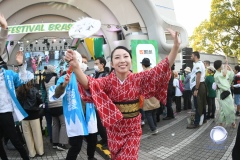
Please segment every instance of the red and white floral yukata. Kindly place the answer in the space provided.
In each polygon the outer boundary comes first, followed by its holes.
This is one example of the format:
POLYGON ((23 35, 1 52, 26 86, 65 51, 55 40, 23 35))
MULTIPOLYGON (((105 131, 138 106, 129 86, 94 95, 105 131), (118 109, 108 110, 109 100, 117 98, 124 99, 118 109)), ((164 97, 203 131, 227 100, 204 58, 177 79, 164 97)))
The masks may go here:
POLYGON ((117 77, 113 71, 109 76, 97 79, 95 79, 88 77, 89 86, 90 90, 90 95, 85 91, 83 87, 79 84, 79 90, 84 101, 90 102, 94 102, 99 114, 103 124, 107 130, 108 142, 108 146, 113 160, 138 160, 138 152, 140 144, 140 139, 142 134, 141 123, 141 114, 133 118, 123 118, 123 115, 114 103, 115 102, 125 102, 134 101, 139 99, 140 95, 142 95, 146 98, 155 97, 159 100, 164 104, 166 104, 166 98, 169 79, 170 81, 171 71, 169 65, 168 58, 165 58, 155 67, 153 69, 138 73, 131 73, 130 71, 127 77, 122 83, 117 77))

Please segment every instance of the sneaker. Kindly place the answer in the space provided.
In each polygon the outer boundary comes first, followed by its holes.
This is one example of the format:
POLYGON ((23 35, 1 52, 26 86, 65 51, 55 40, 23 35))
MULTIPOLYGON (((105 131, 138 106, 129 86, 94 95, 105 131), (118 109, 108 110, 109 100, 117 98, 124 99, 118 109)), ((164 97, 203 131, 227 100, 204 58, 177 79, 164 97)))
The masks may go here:
POLYGON ((211 115, 210 117, 211 119, 215 119, 215 115, 211 115))
POLYGON ((44 153, 40 155, 38 154, 37 153, 36 157, 42 157, 46 154, 44 153))
POLYGON ((63 151, 67 150, 67 147, 63 144, 59 144, 57 147, 58 150, 63 151))
POLYGON ((92 158, 88 158, 88 160, 98 160, 94 157, 92 158))
POLYGON ((195 124, 191 125, 189 125, 188 124, 187 129, 194 129, 199 128, 199 125, 193 125, 195 124))
POLYGON ((56 149, 58 145, 58 144, 59 143, 53 143, 53 147, 51 148, 56 149))
POLYGON ((146 124, 145 123, 143 120, 141 123, 142 126, 146 124))
POLYGON ((234 128, 236 128, 236 123, 232 123, 232 128, 236 129, 234 128))
POLYGON ((105 144, 102 144, 102 150, 110 150, 108 148, 108 144, 107 143, 103 143, 105 144))
POLYGON ((97 144, 102 144, 100 145, 104 146, 106 145, 107 147, 107 141, 103 141, 102 139, 98 141, 97 144))
POLYGON ((157 129, 153 131, 151 131, 152 136, 153 135, 156 135, 159 131, 157 129))

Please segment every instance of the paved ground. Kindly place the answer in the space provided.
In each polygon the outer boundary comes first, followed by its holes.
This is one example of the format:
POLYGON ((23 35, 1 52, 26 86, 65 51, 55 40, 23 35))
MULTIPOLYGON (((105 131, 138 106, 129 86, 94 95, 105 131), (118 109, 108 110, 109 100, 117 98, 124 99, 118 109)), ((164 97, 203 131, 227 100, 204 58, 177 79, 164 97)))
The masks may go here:
MULTIPOLYGON (((197 129, 190 130, 186 129, 187 123, 187 117, 189 117, 189 111, 184 111, 176 115, 176 118, 171 120, 165 121, 161 120, 158 124, 158 128, 159 132, 157 135, 152 135, 148 134, 149 130, 148 124, 143 125, 143 134, 139 154, 139 160, 226 160, 231 159, 231 152, 235 141, 237 129, 234 129, 229 126, 225 127, 228 132, 228 137, 224 144, 217 145, 212 142, 209 135, 211 130, 216 124, 215 120, 210 120, 204 125, 197 129)), ((38 157, 33 159, 44 160, 63 160, 66 155, 67 151, 56 151, 54 148, 53 150, 51 145, 46 138, 44 138, 45 154, 43 157, 38 157)), ((87 160, 86 149, 86 144, 84 141, 82 149, 78 158, 80 160, 87 160)), ((7 151, 8 156, 11 160, 15 160, 20 159, 17 151, 7 151)), ((99 160, 105 159, 98 153, 96 153, 96 158, 99 160)), ((236 120, 238 125, 239 120, 238 117, 236 120)))
MULTIPOLYGON (((147 131, 144 128, 141 144, 139 155, 139 159, 143 160, 147 159, 158 160, 215 160, 224 160, 231 159, 231 153, 235 140, 237 129, 233 129, 229 126, 225 127, 228 132, 228 137, 224 144, 218 145, 212 142, 210 138, 210 130, 217 124, 213 120, 209 120, 206 124, 197 129, 190 130, 186 129, 187 123, 186 119, 188 115, 186 112, 182 112, 173 120, 167 121, 163 121, 158 124, 160 133, 155 136, 146 134, 147 131)), ((236 121, 239 122, 239 120, 236 121)))

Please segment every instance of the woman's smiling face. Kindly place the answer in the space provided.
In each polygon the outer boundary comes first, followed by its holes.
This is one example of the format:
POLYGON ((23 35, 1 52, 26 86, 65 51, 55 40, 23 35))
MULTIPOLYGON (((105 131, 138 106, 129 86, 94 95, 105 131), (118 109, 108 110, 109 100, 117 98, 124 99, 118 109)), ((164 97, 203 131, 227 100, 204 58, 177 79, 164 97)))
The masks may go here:
POLYGON ((112 64, 112 66, 115 70, 115 72, 121 74, 128 73, 130 69, 132 64, 130 55, 126 50, 122 49, 116 49, 113 54, 112 59, 111 66, 112 64))

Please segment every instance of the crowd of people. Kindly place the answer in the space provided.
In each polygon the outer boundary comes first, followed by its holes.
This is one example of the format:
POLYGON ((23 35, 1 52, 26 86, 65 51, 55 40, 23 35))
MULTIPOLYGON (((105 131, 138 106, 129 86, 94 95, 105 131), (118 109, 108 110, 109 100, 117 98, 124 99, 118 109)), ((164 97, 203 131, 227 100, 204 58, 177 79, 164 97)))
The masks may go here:
MULTIPOLYGON (((27 66, 23 59, 23 53, 19 51, 16 55, 16 60, 19 65, 19 73, 2 68, 6 64, 0 56, 0 85, 3 92, 0 92, 0 141, 4 137, 8 137, 23 159, 27 160, 36 156, 44 156, 44 147, 42 133, 42 116, 45 116, 47 123, 47 129, 52 147, 61 151, 69 149, 65 160, 75 160, 81 150, 83 139, 87 140, 87 150, 88 160, 97 160, 94 156, 97 143, 101 143, 103 149, 109 149, 112 160, 137 160, 142 132, 141 124, 146 117, 152 135, 158 134, 157 123, 160 119, 160 115, 166 111, 166 115, 163 120, 175 119, 175 115, 172 103, 176 103, 176 111, 178 115, 183 110, 192 109, 195 115, 194 122, 186 127, 189 129, 199 128, 201 124, 201 118, 204 124, 209 118, 216 118, 216 109, 215 100, 217 99, 220 105, 219 117, 217 117, 220 126, 231 124, 233 128, 236 128, 235 115, 240 116, 240 67, 236 66, 233 71, 226 60, 225 66, 219 60, 214 62, 212 67, 209 61, 201 62, 199 52, 192 52, 192 59, 194 63, 194 68, 186 67, 183 75, 175 71, 174 62, 179 50, 180 42, 178 37, 178 33, 168 29, 174 41, 173 47, 169 55, 152 69, 150 59, 144 58, 141 63, 144 71, 137 73, 131 73, 132 60, 132 56, 129 50, 125 47, 119 46, 114 49, 111 54, 111 63, 112 71, 106 70, 106 60, 102 57, 96 58, 94 64, 95 73, 91 75, 86 75, 88 60, 86 57, 73 50, 67 50, 58 75, 55 67, 51 65, 47 65, 41 73, 42 77, 37 80, 39 85, 35 86, 36 80, 33 73, 26 70, 27 66), (15 122, 21 122, 22 129, 28 152, 24 148, 15 127, 15 122), (101 135, 101 141, 97 141, 97 134, 101 135), (237 106, 237 110, 235 114, 234 101, 237 106), (65 68, 64 64, 69 64, 69 69, 65 68), (70 148, 66 147, 69 143, 70 148), (230 95, 233 91, 233 97, 230 95)), ((0 15, 1 34, 0 41, 0 54, 2 54, 7 36, 7 23, 4 17, 0 15)), ((32 68, 35 74, 38 65, 42 65, 41 60, 39 56, 38 61, 32 57, 32 68)), ((4 160, 8 159, 2 142, 0 145, 0 157, 4 160)))

